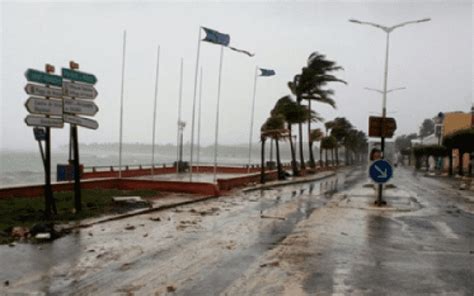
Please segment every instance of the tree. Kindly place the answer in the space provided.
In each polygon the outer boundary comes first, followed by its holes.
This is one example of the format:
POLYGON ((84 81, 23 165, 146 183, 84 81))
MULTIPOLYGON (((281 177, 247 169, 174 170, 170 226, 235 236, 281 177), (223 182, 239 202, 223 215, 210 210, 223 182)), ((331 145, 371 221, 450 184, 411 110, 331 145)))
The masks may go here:
POLYGON ((326 150, 325 159, 325 165, 327 168, 328 164, 328 159, 327 150, 331 149, 332 151, 336 145, 336 139, 332 136, 327 136, 321 139, 321 148, 326 150))
MULTIPOLYGON (((328 73, 343 69, 341 67, 336 65, 334 61, 327 60, 325 56, 317 52, 313 52, 309 57, 307 61, 307 66, 303 68, 301 73, 294 76, 293 81, 288 82, 288 86, 294 96, 295 94, 298 105, 301 105, 302 100, 308 100, 309 108, 311 111, 311 101, 315 101, 329 105, 335 108, 335 101, 331 96, 335 93, 331 90, 323 89, 329 82, 339 82, 346 83, 346 82, 328 73)), ((302 123, 298 123, 299 133, 300 137, 299 140, 300 160, 302 164, 302 169, 305 169, 303 152, 302 129, 302 123)), ((308 118, 308 137, 311 131, 311 120, 308 118)), ((314 157, 310 151, 310 161, 313 166, 314 164, 314 157)))
POLYGON ((279 114, 270 116, 261 127, 261 135, 266 138, 272 138, 275 142, 276 151, 278 178, 279 180, 284 179, 284 176, 282 168, 280 155, 279 144, 279 140, 285 137, 286 131, 284 128, 285 121, 283 116, 279 114))
MULTIPOLYGON (((336 164, 339 165, 339 157, 338 159, 339 152, 338 148, 340 143, 343 143, 346 136, 347 137, 349 133, 349 132, 352 128, 352 125, 346 118, 342 117, 338 117, 333 120, 331 135, 335 137, 337 142, 336 145, 335 149, 336 159, 336 164)), ((346 147, 346 151, 347 151, 347 146, 344 147, 346 147)), ((347 153, 346 152, 346 157, 347 157, 347 153)))
POLYGON ((287 128, 289 133, 289 138, 291 155, 292 163, 291 161, 293 174, 295 176, 299 175, 296 159, 295 151, 293 143, 292 132, 292 125, 307 121, 307 109, 302 106, 298 105, 290 96, 284 96, 277 101, 274 107, 271 112, 271 116, 282 115, 284 120, 287 124, 287 128))
MULTIPOLYGON (((309 137, 310 145, 310 151, 312 152, 313 143, 321 141, 324 136, 324 134, 322 130, 318 128, 312 130, 309 137)), ((320 147, 320 167, 322 167, 322 160, 321 158, 322 154, 322 150, 320 147)))
POLYGON ((422 140, 427 136, 428 136, 434 133, 434 123, 432 119, 425 119, 420 127, 419 131, 419 135, 422 140))

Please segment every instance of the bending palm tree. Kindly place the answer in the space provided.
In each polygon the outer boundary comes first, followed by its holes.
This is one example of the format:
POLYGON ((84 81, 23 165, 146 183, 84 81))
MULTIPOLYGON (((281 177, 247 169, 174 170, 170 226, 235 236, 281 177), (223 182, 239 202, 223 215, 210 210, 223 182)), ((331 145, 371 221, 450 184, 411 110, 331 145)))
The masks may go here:
MULTIPOLYGON (((336 65, 334 61, 327 60, 325 56, 314 51, 309 57, 307 62, 307 66, 302 69, 302 73, 295 76, 292 82, 289 82, 288 85, 292 93, 296 96, 298 104, 301 104, 301 100, 308 100, 309 109, 311 110, 311 100, 327 104, 335 108, 335 103, 331 96, 335 93, 331 90, 322 89, 330 82, 339 82, 346 83, 346 82, 328 73, 342 69, 341 67, 336 65)), ((303 169, 304 167, 303 151, 302 142, 302 123, 299 124, 300 142, 300 156, 303 169)), ((313 167, 314 165, 314 157, 310 149, 310 162, 313 167)), ((308 137, 311 131, 311 121, 308 119, 308 137)))
POLYGON ((306 109, 299 105, 289 96, 284 96, 278 100, 271 112, 272 116, 282 115, 287 124, 287 127, 289 135, 290 148, 291 152, 291 162, 293 174, 295 176, 299 175, 299 173, 296 161, 295 150, 293 145, 292 130, 292 125, 307 121, 307 109, 306 109))
POLYGON ((284 174, 282 168, 280 155, 279 144, 279 140, 283 138, 287 135, 287 131, 284 128, 284 122, 285 124, 284 117, 278 114, 277 115, 269 117, 266 121, 261 128, 261 133, 262 137, 266 138, 270 138, 274 140, 276 145, 277 171, 278 179, 280 180, 284 179, 284 174))
MULTIPOLYGON (((312 151, 313 149, 313 144, 315 141, 317 142, 321 141, 324 136, 324 134, 321 129, 318 128, 311 131, 309 139, 310 143, 310 155, 314 154, 313 153, 312 151)), ((321 158, 322 154, 322 150, 320 147, 320 167, 322 167, 322 162, 321 158)))

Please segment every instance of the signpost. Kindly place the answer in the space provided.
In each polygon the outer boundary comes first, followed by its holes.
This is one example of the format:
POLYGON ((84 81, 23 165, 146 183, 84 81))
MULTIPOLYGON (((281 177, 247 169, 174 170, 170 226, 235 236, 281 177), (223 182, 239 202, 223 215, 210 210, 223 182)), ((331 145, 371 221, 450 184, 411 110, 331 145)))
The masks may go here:
POLYGON ((377 160, 372 163, 369 169, 369 174, 372 180, 377 183, 379 184, 383 184, 390 180, 393 175, 393 169, 391 165, 388 161, 381 159, 377 160))
POLYGON ((63 90, 60 88, 49 88, 47 87, 34 84, 27 84, 25 87, 25 92, 30 95, 43 97, 47 97, 62 98, 63 94, 63 90))
POLYGON ((68 113, 85 115, 90 116, 91 116, 95 115, 98 111, 99 110, 96 104, 93 101, 76 100, 65 98, 64 99, 64 112, 68 113))
POLYGON ((57 75, 55 75, 40 71, 32 69, 28 69, 25 73, 25 77, 26 77, 28 81, 35 82, 43 84, 58 86, 62 87, 62 77, 57 75))
POLYGON ((62 118, 46 117, 40 116, 28 115, 25 119, 25 123, 29 126, 47 127, 58 128, 63 128, 64 124, 63 120, 62 118))
POLYGON ((63 91, 65 96, 78 98, 81 99, 87 99, 92 100, 96 98, 98 94, 96 90, 93 85, 83 84, 79 84, 66 81, 64 81, 63 84, 63 91))
POLYGON ((92 119, 75 116, 77 114, 94 116, 98 111, 98 107, 92 102, 83 101, 78 99, 92 100, 96 98, 97 92, 93 86, 97 82, 97 78, 92 74, 82 72, 78 71, 80 65, 70 60, 69 69, 62 68, 62 75, 63 79, 68 80, 63 82, 63 95, 70 98, 63 98, 64 102, 64 112, 69 114, 63 114, 64 122, 70 123, 70 134, 74 155, 73 163, 74 167, 74 177, 75 207, 76 211, 80 212, 82 208, 81 199, 79 148, 78 141, 78 133, 77 126, 93 129, 98 129, 98 123, 92 119))
POLYGON ((46 63, 44 72, 32 69, 28 69, 25 73, 25 76, 28 81, 43 84, 44 86, 29 84, 25 85, 25 91, 30 94, 45 98, 30 98, 25 102, 25 106, 30 113, 43 114, 47 116, 40 116, 28 115, 25 119, 25 123, 29 126, 35 126, 34 132, 35 138, 38 142, 43 162, 45 174, 45 185, 44 189, 45 195, 45 215, 48 220, 51 215, 51 210, 57 214, 56 206, 51 186, 51 135, 50 128, 62 128, 64 124, 62 118, 56 117, 50 117, 50 115, 62 115, 62 102, 55 100, 49 100, 49 96, 62 97, 58 90, 54 88, 50 89, 50 86, 57 86, 62 87, 62 77, 54 74, 54 67, 46 63), (43 152, 43 148, 41 143, 44 139, 45 145, 45 152, 43 152), (43 129, 36 127, 45 127, 43 129))
POLYGON ((62 68, 62 76, 64 79, 68 79, 68 80, 81 82, 94 85, 97 81, 96 77, 92 74, 81 72, 74 69, 72 69, 62 68))
POLYGON ((393 174, 393 169, 389 162, 383 159, 379 159, 381 160, 374 161, 371 165, 369 169, 369 175, 373 181, 380 185, 378 187, 379 192, 378 193, 378 197, 375 203, 376 205, 380 206, 387 203, 382 199, 383 184, 390 180, 393 174))
POLYGON ((389 138, 393 137, 393 135, 397 127, 396 122, 394 118, 386 117, 385 118, 381 117, 370 116, 369 119, 369 137, 380 137, 389 138))
POLYGON ((94 120, 77 116, 70 115, 64 114, 63 118, 66 123, 69 123, 73 125, 76 125, 91 129, 97 129, 98 127, 98 123, 94 120))
POLYGON ((31 113, 36 114, 42 114, 60 116, 63 114, 63 104, 61 100, 51 100, 40 98, 35 98, 31 97, 25 102, 25 106, 27 110, 31 113))
POLYGON ((74 173, 75 207, 76 211, 81 211, 81 201, 78 144, 77 126, 93 129, 98 129, 98 123, 94 120, 77 116, 77 114, 89 116, 95 115, 98 111, 97 105, 91 101, 77 100, 76 99, 94 100, 99 94, 93 86, 98 79, 92 74, 76 71, 80 65, 70 61, 70 69, 62 68, 62 76, 54 75, 54 67, 46 63, 45 72, 28 68, 24 75, 29 82, 24 88, 26 93, 33 96, 27 99, 25 106, 29 113, 34 114, 26 116, 25 123, 29 126, 33 126, 34 135, 39 145, 45 172, 45 217, 50 219, 51 209, 57 213, 51 186, 51 137, 50 128, 62 128, 66 122, 71 124, 71 137, 74 149, 74 173), (45 141, 45 151, 43 152, 42 141, 45 141), (64 78, 71 81, 63 81, 64 78), (82 83, 73 83, 77 81, 82 83))

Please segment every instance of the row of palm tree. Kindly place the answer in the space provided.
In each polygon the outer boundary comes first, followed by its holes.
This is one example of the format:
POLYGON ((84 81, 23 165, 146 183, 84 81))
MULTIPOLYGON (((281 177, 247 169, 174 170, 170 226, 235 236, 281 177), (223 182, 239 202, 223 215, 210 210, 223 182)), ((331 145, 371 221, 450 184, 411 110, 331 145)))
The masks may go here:
POLYGON ((267 138, 275 140, 277 151, 277 162, 279 177, 282 176, 278 142, 285 139, 289 140, 291 155, 291 164, 293 175, 300 175, 301 171, 307 169, 303 153, 303 124, 307 123, 307 130, 309 150, 309 166, 313 170, 316 166, 313 150, 314 142, 320 142, 320 166, 323 166, 322 155, 324 149, 326 153, 325 164, 328 165, 327 151, 336 154, 336 164, 339 165, 339 147, 345 146, 346 162, 350 161, 352 154, 358 155, 366 147, 367 139, 364 133, 354 129, 347 119, 340 117, 325 123, 326 133, 319 129, 311 129, 311 123, 324 121, 322 117, 316 112, 312 110, 311 101, 329 105, 335 109, 336 104, 333 98, 334 91, 326 88, 328 83, 334 82, 347 83, 331 73, 343 69, 336 62, 329 60, 322 54, 315 52, 310 55, 306 65, 299 74, 295 75, 293 81, 288 82, 288 86, 295 99, 288 95, 279 99, 271 111, 270 116, 261 128, 262 134, 262 164, 264 159, 264 145, 267 138), (299 149, 300 167, 296 160, 296 150, 293 143, 292 128, 294 124, 298 124, 299 138, 299 149), (307 105, 302 104, 303 100, 308 101, 307 105))

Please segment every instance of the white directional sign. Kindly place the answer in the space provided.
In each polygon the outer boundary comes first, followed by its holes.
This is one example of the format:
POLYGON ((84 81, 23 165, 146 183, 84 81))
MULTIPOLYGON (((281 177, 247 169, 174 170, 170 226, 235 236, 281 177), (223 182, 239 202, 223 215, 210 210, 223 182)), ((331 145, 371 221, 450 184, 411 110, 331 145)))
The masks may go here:
POLYGON ((63 81, 63 91, 65 96, 73 97, 77 98, 86 99, 94 99, 97 97, 98 93, 94 87, 93 85, 74 83, 63 81))
POLYGON ((65 98, 64 99, 64 112, 75 114, 79 114, 91 116, 95 115, 98 111, 98 109, 97 105, 93 102, 92 101, 76 100, 65 98))
POLYGON ((39 126, 46 127, 59 128, 63 128, 64 123, 62 118, 49 117, 51 118, 46 117, 30 115, 28 115, 25 119, 25 123, 29 126, 39 126))
POLYGON ((25 106, 27 110, 31 113, 38 114, 53 115, 57 115, 61 116, 63 113, 63 104, 61 100, 57 100, 51 99, 50 100, 41 98, 35 98, 31 97, 25 102, 25 106))
POLYGON ((65 122, 72 124, 81 126, 86 128, 93 129, 97 129, 98 127, 98 123, 94 120, 87 118, 80 117, 71 115, 64 114, 63 118, 65 122))
POLYGON ((54 88, 52 87, 50 88, 33 84, 28 84, 25 86, 25 90, 27 94, 36 96, 49 97, 62 98, 63 94, 63 90, 60 88, 54 88))

